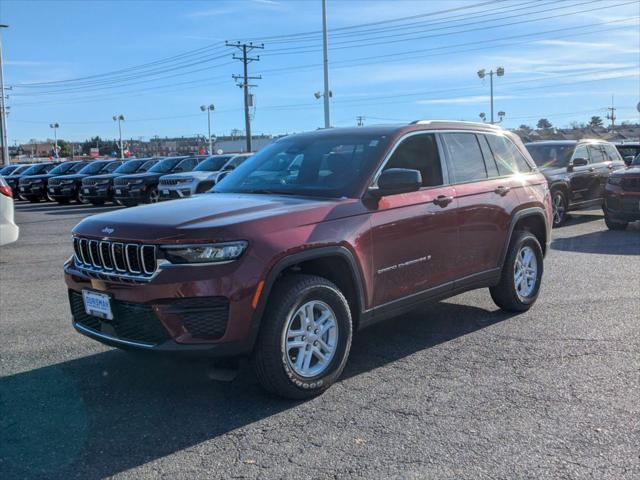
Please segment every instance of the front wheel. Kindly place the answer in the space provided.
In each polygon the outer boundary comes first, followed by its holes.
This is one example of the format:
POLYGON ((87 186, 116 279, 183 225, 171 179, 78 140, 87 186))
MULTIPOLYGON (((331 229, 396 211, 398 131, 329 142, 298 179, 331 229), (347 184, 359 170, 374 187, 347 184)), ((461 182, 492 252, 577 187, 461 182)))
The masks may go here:
POLYGON ((147 198, 147 203, 157 203, 159 200, 159 192, 157 188, 153 187, 149 190, 147 198))
POLYGON ((24 197, 31 203, 39 203, 41 199, 40 197, 36 196, 26 196, 28 197, 24 197))
POLYGON ((495 286, 490 288, 491 297, 497 306, 506 311, 523 312, 529 309, 535 302, 538 296, 543 272, 543 255, 541 246, 536 237, 528 231, 518 231, 513 235, 502 270, 500 282, 495 286))
POLYGON ((95 206, 99 206, 104 205, 105 201, 100 199, 93 199, 88 201, 95 206))
POLYGON ((285 278, 277 283, 269 300, 252 359, 257 378, 263 387, 273 393, 290 399, 305 399, 321 394, 335 382, 343 371, 349 354, 352 337, 352 321, 348 302, 336 285, 322 277, 296 274, 285 278))

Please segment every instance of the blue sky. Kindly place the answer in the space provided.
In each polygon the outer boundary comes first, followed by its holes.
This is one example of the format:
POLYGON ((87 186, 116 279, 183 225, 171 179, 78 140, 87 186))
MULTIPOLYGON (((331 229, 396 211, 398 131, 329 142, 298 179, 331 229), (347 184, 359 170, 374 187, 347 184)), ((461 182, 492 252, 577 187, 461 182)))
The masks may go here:
MULTIPOLYGON (((51 137, 50 122, 60 123, 59 137, 78 141, 94 135, 113 139, 118 129, 111 116, 125 114, 124 135, 128 138, 206 134, 206 114, 199 111, 200 104, 215 103, 214 132, 219 135, 244 127, 241 92, 230 76, 241 71, 241 63, 232 59, 233 49, 224 47, 224 40, 265 40, 260 62, 250 64, 251 73, 263 75, 255 90, 254 133, 281 133, 315 129, 323 124, 322 102, 312 95, 322 89, 321 0, 151 1, 51 1, 1 0, 0 22, 11 26, 2 32, 6 83, 14 87, 9 93, 8 137, 10 144, 51 137), (144 67, 138 66, 159 60, 163 62, 144 67)), ((357 115, 364 115, 366 124, 405 121, 421 118, 478 120, 479 111, 489 113, 489 84, 476 76, 477 69, 503 66, 507 74, 495 81, 496 109, 506 111, 505 126, 532 125, 543 116, 559 127, 588 120, 592 114, 604 117, 614 93, 618 121, 640 121, 636 106, 640 98, 640 2, 627 0, 590 0, 423 1, 328 0, 333 126, 355 125, 357 115)))

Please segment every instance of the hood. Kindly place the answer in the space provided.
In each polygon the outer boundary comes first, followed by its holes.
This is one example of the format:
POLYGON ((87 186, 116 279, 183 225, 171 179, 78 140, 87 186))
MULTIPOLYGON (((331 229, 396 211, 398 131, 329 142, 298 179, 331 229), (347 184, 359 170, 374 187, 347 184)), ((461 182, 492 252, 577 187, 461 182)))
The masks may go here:
POLYGON ((213 176, 217 174, 217 172, 201 171, 193 171, 189 172, 183 172, 172 174, 167 174, 162 176, 162 179, 174 179, 195 178, 201 180, 206 179, 213 176))
POLYGON ((133 180, 143 178, 143 179, 158 178, 162 176, 167 174, 158 173, 154 172, 141 172, 143 173, 133 174, 121 175, 118 177, 124 179, 129 180, 133 180))
POLYGON ((617 170, 610 175, 612 176, 618 177, 621 176, 640 176, 640 166, 633 165, 635 166, 631 166, 624 169, 617 170))
POLYGON ((95 215, 85 219, 74 228, 73 233, 83 235, 102 238, 106 227, 114 230, 109 239, 119 240, 176 243, 237 240, 254 238, 257 232, 262 236, 298 226, 308 225, 353 214, 363 209, 361 202, 351 199, 334 200, 330 199, 324 200, 287 196, 249 194, 211 193, 190 198, 142 206, 95 215))
POLYGON ((55 177, 56 179, 65 180, 67 179, 76 180, 82 179, 90 175, 86 174, 83 174, 75 173, 77 174, 60 175, 56 175, 55 177))
POLYGON ((38 175, 20 176, 14 177, 23 180, 27 181, 26 180, 30 181, 37 180, 48 180, 48 179, 56 176, 57 175, 47 174, 42 174, 38 175))
POLYGON ((99 180, 102 179, 112 179, 123 175, 124 174, 114 173, 107 173, 109 174, 92 175, 85 178, 87 178, 99 180))

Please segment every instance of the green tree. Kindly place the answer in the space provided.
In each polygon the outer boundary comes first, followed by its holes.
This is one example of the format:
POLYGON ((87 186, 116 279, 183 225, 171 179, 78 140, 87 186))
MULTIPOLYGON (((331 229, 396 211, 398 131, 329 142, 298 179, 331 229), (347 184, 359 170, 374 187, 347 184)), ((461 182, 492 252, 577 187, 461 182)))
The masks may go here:
POLYGON ((525 124, 523 124, 518 127, 518 129, 521 131, 526 134, 531 133, 532 129, 531 127, 525 124))
POLYGON ((549 120, 545 118, 541 118, 537 123, 536 125, 538 129, 543 130, 547 130, 553 127, 549 120))
POLYGON ((592 116, 588 124, 589 127, 602 127, 603 125, 603 121, 601 117, 599 116, 592 116))

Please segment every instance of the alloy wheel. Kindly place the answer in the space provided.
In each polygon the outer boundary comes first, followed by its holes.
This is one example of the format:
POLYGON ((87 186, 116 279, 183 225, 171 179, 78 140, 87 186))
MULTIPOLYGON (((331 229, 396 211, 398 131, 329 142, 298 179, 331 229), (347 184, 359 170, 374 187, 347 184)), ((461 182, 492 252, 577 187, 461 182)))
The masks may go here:
POLYGON ((329 366, 336 352, 338 341, 338 328, 335 314, 329 305, 321 301, 314 300, 305 303, 297 309, 290 319, 284 332, 283 339, 286 360, 290 368, 298 375, 305 378, 315 377, 325 372, 329 366))
POLYGON ((564 199, 563 195, 558 191, 553 197, 553 221, 554 225, 560 225, 564 219, 565 214, 566 212, 566 208, 564 199))
POLYGON ((514 268, 514 283, 517 295, 521 300, 530 297, 535 291, 538 274, 538 268, 536 255, 532 248, 525 245, 518 251, 514 268))
POLYGON ((154 188, 149 193, 149 203, 157 203, 159 200, 159 192, 158 190, 154 188))

